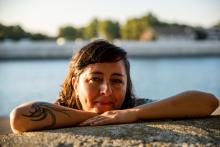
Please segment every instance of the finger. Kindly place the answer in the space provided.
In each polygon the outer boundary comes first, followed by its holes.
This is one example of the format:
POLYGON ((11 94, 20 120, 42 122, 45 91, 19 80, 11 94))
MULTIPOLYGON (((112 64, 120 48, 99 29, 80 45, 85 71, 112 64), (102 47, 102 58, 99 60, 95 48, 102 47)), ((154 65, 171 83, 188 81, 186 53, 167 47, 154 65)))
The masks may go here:
POLYGON ((92 118, 91 118, 80 123, 80 125, 88 125, 88 124, 98 118, 96 117, 92 118))
POLYGON ((89 119, 84 122, 84 123, 88 124, 86 123, 92 123, 99 120, 103 119, 103 117, 94 117, 96 118, 89 119))
POLYGON ((96 121, 90 124, 91 126, 95 126, 102 125, 111 124, 112 123, 112 119, 101 119, 103 120, 96 121))
POLYGON ((93 125, 102 124, 108 120, 110 119, 108 118, 106 118, 102 117, 104 118, 99 118, 99 119, 88 122, 87 122, 82 125, 93 125))
POLYGON ((96 117, 89 119, 79 124, 82 125, 89 125, 97 121, 102 120, 107 118, 105 117, 96 116, 96 117))

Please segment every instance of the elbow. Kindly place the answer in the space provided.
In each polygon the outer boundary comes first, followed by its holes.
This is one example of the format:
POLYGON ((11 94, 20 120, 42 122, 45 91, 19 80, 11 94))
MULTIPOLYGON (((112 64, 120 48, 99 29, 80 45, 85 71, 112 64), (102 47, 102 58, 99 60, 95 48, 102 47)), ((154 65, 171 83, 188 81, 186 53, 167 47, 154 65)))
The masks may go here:
POLYGON ((217 97, 214 97, 216 96, 212 94, 208 94, 209 101, 210 113, 210 114, 216 110, 219 106, 219 99, 218 101, 217 97))
POLYGON ((13 132, 14 133, 19 133, 27 131, 27 128, 26 130, 24 123, 25 125, 25 123, 22 118, 22 108, 17 107, 13 109, 10 114, 10 123, 11 129, 13 132))
POLYGON ((199 91, 189 91, 187 92, 190 96, 191 99, 193 97, 194 98, 196 102, 200 101, 200 103, 203 108, 203 110, 202 110, 204 115, 207 116, 211 114, 219 107, 219 101, 216 97, 216 96, 210 93, 203 92, 199 91))
POLYGON ((202 93, 201 99, 202 97, 205 105, 206 105, 207 109, 206 110, 208 111, 206 111, 208 115, 209 115, 217 109, 219 105, 219 102, 215 95, 214 95, 210 93, 202 93))

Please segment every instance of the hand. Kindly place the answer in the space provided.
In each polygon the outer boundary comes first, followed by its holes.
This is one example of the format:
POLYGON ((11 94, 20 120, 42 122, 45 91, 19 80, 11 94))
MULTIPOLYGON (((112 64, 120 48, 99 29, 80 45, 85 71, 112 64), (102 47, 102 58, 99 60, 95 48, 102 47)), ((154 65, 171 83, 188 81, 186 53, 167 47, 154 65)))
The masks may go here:
POLYGON ((134 122, 138 120, 138 110, 136 109, 127 109, 123 110, 114 110, 105 112, 100 115, 93 117, 81 123, 80 122, 80 126, 84 126, 89 125, 93 126, 100 125, 112 124, 129 123, 134 122))

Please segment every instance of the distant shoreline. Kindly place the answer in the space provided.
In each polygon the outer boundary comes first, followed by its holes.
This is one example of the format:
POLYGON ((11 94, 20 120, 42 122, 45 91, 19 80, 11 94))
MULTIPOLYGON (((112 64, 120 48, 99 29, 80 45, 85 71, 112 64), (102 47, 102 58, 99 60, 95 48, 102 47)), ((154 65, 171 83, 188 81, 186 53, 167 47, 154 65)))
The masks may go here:
MULTIPOLYGON (((220 57, 220 41, 191 41, 169 40, 164 40, 162 41, 145 42, 129 41, 116 41, 113 43, 120 47, 121 47, 127 51, 129 57, 133 58, 134 57, 158 58, 165 57, 195 57, 216 56, 220 57)), ((72 42, 67 42, 63 45, 59 45, 54 41, 41 41, 36 42, 30 41, 22 41, 20 42, 0 42, 0 60, 4 60, 9 59, 9 60, 16 59, 16 60, 21 59, 70 59, 72 55, 78 51, 81 48, 88 43, 88 41, 72 42)))
MULTIPOLYGON (((148 58, 150 59, 163 58, 216 58, 220 57, 220 54, 212 55, 214 54, 201 54, 199 55, 128 55, 129 58, 146 58, 144 59, 148 58)), ((33 60, 33 61, 36 60, 36 61, 39 60, 69 60, 72 58, 70 57, 9 57, 7 58, 0 58, 0 62, 3 61, 18 61, 33 60)))

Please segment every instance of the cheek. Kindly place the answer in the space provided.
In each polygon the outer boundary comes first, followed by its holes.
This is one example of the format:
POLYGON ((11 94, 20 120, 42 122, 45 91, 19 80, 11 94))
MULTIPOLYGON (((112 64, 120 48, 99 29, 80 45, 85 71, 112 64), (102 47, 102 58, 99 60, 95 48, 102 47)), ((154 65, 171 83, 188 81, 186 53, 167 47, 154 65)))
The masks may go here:
POLYGON ((122 88, 115 88, 114 92, 117 97, 124 97, 125 95, 126 90, 122 88))
POLYGON ((116 105, 119 107, 121 106, 125 98, 126 90, 125 88, 118 88, 114 90, 114 97, 115 97, 117 101, 116 105))
POLYGON ((91 107, 93 103, 92 102, 95 98, 97 94, 98 90, 97 92, 97 88, 93 87, 95 86, 89 85, 86 81, 82 83, 79 85, 78 93, 79 91, 79 97, 82 104, 82 105, 86 105, 87 107, 91 107))

